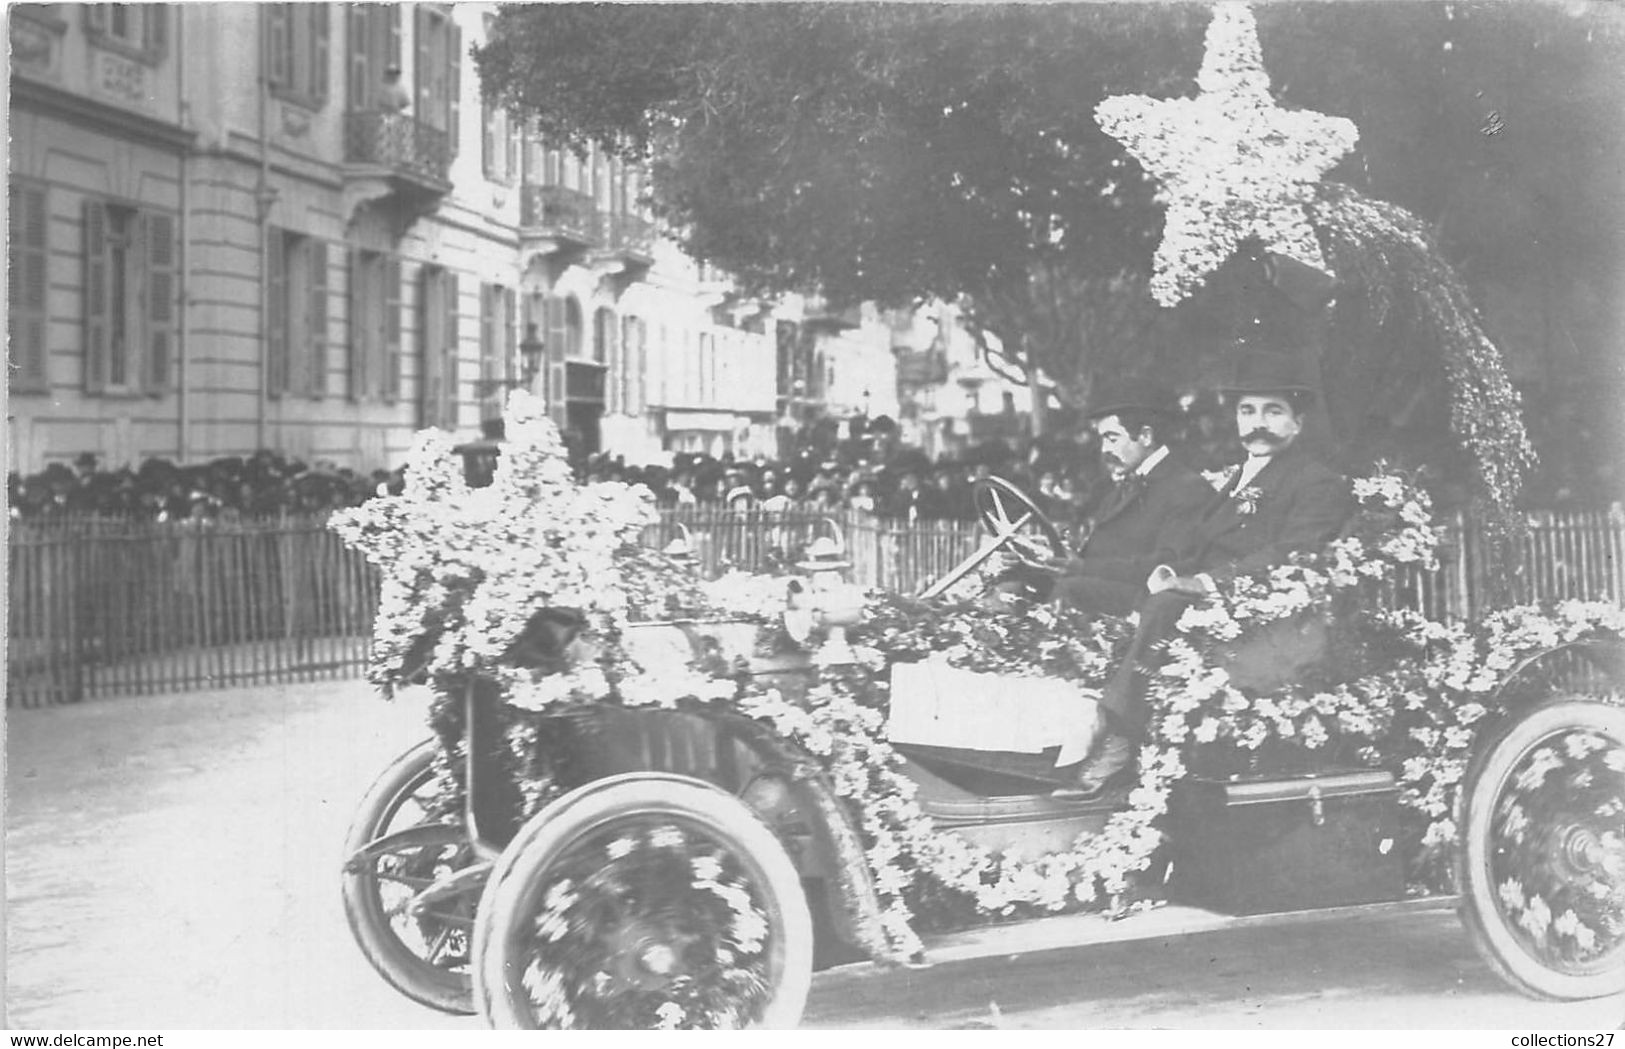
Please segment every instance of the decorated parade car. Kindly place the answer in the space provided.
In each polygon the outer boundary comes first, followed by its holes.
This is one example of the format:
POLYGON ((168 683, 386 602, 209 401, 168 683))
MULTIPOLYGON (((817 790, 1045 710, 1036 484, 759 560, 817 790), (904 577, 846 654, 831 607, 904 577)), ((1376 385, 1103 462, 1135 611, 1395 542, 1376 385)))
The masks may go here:
MULTIPOLYGON (((420 433, 401 492, 335 515, 333 527, 377 566, 383 579, 369 674, 384 690, 427 686, 433 736, 387 768, 363 801, 347 841, 343 895, 353 934, 376 971, 412 1000, 504 1027, 703 1028, 796 1023, 816 968, 853 961, 919 962, 930 931, 1083 910, 1119 913, 1173 899, 1232 913, 1325 907, 1452 891, 1478 953, 1512 988, 1537 997, 1580 1000, 1625 990, 1625 609, 1607 602, 1511 607, 1468 621, 1438 621, 1424 593, 1440 540, 1426 492, 1407 474, 1377 465, 1350 479, 1353 518, 1326 544, 1212 588, 1183 611, 1148 683, 1152 720, 1126 782, 1082 801, 1052 791, 1095 744, 1105 686, 1135 638, 1135 619, 1089 614, 1005 596, 994 564, 1012 555, 1041 567, 1069 553, 1056 526, 1016 487, 991 478, 977 492, 986 544, 919 597, 860 591, 842 579, 841 537, 770 524, 796 571, 704 579, 679 551, 639 543, 657 516, 645 491, 618 484, 576 485, 543 402, 515 391, 488 485, 470 488, 443 432, 420 433)), ((1107 97, 1094 116, 1156 183, 1167 214, 1149 294, 1173 308, 1230 265, 1250 273, 1230 298, 1288 303, 1306 322, 1287 348, 1320 373, 1320 393, 1376 383, 1346 370, 1371 345, 1441 384, 1450 423, 1498 541, 1510 534, 1534 455, 1501 356, 1421 218, 1321 177, 1355 145, 1353 121, 1275 105, 1249 9, 1215 6, 1194 98, 1107 97)), ((1363 420, 1376 409, 1365 402, 1334 414, 1363 420)))
POLYGON ((1132 782, 1091 801, 1058 801, 1049 791, 1076 751, 1133 623, 986 597, 987 563, 1054 529, 1015 488, 994 482, 981 497, 988 542, 927 599, 863 592, 845 583, 835 534, 807 543, 792 575, 701 578, 679 550, 653 550, 637 541, 656 516, 645 492, 618 484, 576 485, 540 401, 516 392, 492 484, 469 488, 444 433, 420 434, 403 491, 342 514, 334 526, 383 570, 371 674, 386 691, 422 683, 432 690, 432 737, 394 762, 363 800, 348 841, 343 894, 354 936, 377 972, 412 1000, 507 1027, 702 1027, 794 1024, 816 967, 858 960, 918 962, 925 931, 1087 909, 1124 911, 1169 897, 1236 913, 1370 902, 1455 885, 1467 929, 1488 963, 1518 990, 1568 1000, 1618 992, 1625 969, 1625 707, 1618 703, 1625 611, 1602 603, 1513 609, 1472 624, 1433 623, 1417 610, 1414 569, 1430 566, 1438 539, 1425 494, 1397 473, 1356 478, 1357 518, 1323 551, 1243 581, 1188 610, 1150 691, 1157 714, 1132 782))

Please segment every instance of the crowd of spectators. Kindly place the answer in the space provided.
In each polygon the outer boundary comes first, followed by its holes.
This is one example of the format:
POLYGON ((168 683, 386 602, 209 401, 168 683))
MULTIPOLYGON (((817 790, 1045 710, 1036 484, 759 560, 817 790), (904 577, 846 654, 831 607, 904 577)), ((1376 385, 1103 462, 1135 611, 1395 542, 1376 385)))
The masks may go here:
POLYGON ((222 457, 203 464, 178 465, 164 458, 148 458, 137 468, 101 469, 95 455, 82 455, 71 464, 54 462, 38 473, 24 476, 12 472, 8 479, 9 512, 13 519, 33 520, 91 516, 157 521, 248 518, 314 514, 360 503, 375 494, 381 484, 399 487, 400 474, 381 470, 366 474, 340 468, 316 467, 263 450, 249 457, 222 457))
MULTIPOLYGON (((993 439, 935 459, 897 442, 895 428, 876 428, 845 440, 822 443, 781 460, 678 453, 669 466, 634 466, 613 455, 572 456, 577 475, 586 481, 613 480, 646 485, 663 507, 698 506, 776 510, 854 510, 901 521, 973 520, 972 493, 976 481, 994 474, 1021 486, 1057 521, 1077 521, 1107 486, 1091 431, 1072 427, 1072 434, 1015 442, 993 439)), ((56 461, 38 473, 8 477, 9 512, 13 519, 35 520, 85 515, 143 520, 230 519, 315 514, 363 502, 381 490, 400 491, 401 470, 364 473, 262 451, 247 457, 223 457, 201 464, 179 465, 164 458, 149 458, 137 467, 103 468, 93 454, 82 455, 71 464, 56 461)), ((1192 413, 1187 442, 1198 463, 1221 453, 1225 438, 1202 413, 1192 413)))
MULTIPOLYGON (((889 433, 846 440, 821 452, 804 451, 785 460, 692 454, 676 455, 671 466, 635 466, 609 455, 590 456, 576 466, 581 475, 592 480, 619 480, 647 485, 663 507, 700 506, 778 510, 801 508, 824 511, 854 509, 901 521, 972 520, 974 483, 991 475, 1003 478, 1025 491, 1054 521, 1069 524, 1082 520, 1111 485, 1098 455, 1098 442, 1089 427, 1073 425, 1056 434, 1013 442, 996 438, 932 459, 917 449, 898 446, 889 433)), ((1205 397, 1191 404, 1175 441, 1183 456, 1200 470, 1215 470, 1232 460, 1235 434, 1216 398, 1205 397)))
MULTIPOLYGON (((830 511, 850 509, 900 521, 971 520, 976 515, 971 495, 976 482, 993 474, 1022 487, 1057 522, 1074 523, 1084 517, 1108 487, 1093 434, 1086 426, 1071 426, 1061 434, 1014 442, 995 439, 933 458, 897 442, 895 429, 808 448, 785 459, 677 454, 668 466, 631 465, 610 454, 574 457, 575 472, 584 480, 614 480, 648 486, 661 506, 830 511)), ((191 466, 151 457, 136 468, 105 469, 88 453, 70 464, 57 462, 30 476, 9 475, 9 512, 14 520, 96 515, 147 520, 223 519, 315 514, 365 501, 380 490, 399 491, 402 479, 400 470, 364 473, 262 452, 246 457, 224 457, 191 466)), ((1594 454, 1611 443, 1601 414, 1585 410, 1577 398, 1529 398, 1525 415, 1542 459, 1525 494, 1530 505, 1553 510, 1619 506, 1625 487, 1613 456, 1594 454)), ((1233 426, 1215 400, 1206 397, 1192 404, 1173 443, 1185 460, 1200 470, 1217 470, 1234 456, 1233 426)))
POLYGON ((1066 438, 1015 444, 996 439, 955 454, 929 458, 918 449, 892 447, 883 442, 844 442, 837 451, 806 451, 783 460, 681 453, 669 466, 635 466, 609 455, 590 456, 579 468, 585 479, 619 481, 646 485, 661 506, 825 512, 852 510, 905 522, 975 519, 973 492, 976 481, 996 475, 1027 491, 1050 515, 1067 521, 1079 517, 1106 484, 1090 437, 1079 442, 1066 438))

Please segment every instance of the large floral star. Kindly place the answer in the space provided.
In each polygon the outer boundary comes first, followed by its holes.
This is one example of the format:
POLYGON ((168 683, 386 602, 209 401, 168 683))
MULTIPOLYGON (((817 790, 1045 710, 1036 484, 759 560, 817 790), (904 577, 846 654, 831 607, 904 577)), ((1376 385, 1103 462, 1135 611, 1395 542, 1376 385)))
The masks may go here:
POLYGON ((1252 12, 1244 3, 1218 3, 1206 35, 1204 60, 1197 79, 1200 93, 1192 99, 1156 99, 1141 95, 1112 96, 1099 103, 1095 115, 1102 128, 1121 143, 1160 184, 1156 198, 1167 206, 1163 238, 1155 255, 1151 292, 1163 306, 1173 306, 1193 292, 1249 237, 1256 237, 1270 250, 1326 272, 1327 267, 1304 208, 1321 176, 1354 147, 1359 135, 1353 121, 1309 111, 1282 110, 1271 99, 1252 12))
POLYGON ((655 518, 647 490, 616 483, 575 485, 558 433, 539 398, 514 390, 505 416, 507 434, 491 485, 473 490, 465 483, 448 433, 432 429, 419 432, 408 458, 404 490, 398 495, 381 495, 333 516, 330 527, 380 569, 381 585, 370 667, 375 682, 395 685, 426 644, 433 644, 429 670, 442 671, 496 663, 536 610, 547 607, 568 608, 586 613, 625 614, 627 599, 616 556, 655 518))

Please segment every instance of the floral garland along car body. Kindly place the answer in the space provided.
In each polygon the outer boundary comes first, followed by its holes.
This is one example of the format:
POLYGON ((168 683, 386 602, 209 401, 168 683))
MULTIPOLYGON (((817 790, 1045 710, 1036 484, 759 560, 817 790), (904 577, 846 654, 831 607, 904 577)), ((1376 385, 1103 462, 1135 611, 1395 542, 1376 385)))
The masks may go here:
MULTIPOLYGON (((1548 611, 1517 608, 1469 625, 1443 626, 1380 596, 1414 584, 1405 573, 1431 567, 1439 540, 1425 492, 1388 471, 1354 481, 1358 520, 1321 555, 1277 568, 1188 609, 1150 693, 1159 715, 1139 759, 1139 779, 1102 831, 1048 854, 992 853, 931 824, 885 732, 889 665, 924 657, 964 669, 1066 678, 1086 692, 1099 690, 1131 630, 1112 619, 1087 623, 1050 608, 998 613, 963 600, 929 607, 901 598, 871 594, 866 620, 852 629, 856 665, 813 664, 804 694, 790 695, 720 655, 650 659, 622 643, 636 620, 677 615, 745 619, 758 624, 758 649, 782 647, 785 580, 738 575, 701 585, 681 563, 636 548, 638 533, 654 519, 648 498, 620 484, 574 485, 556 433, 534 399, 517 392, 510 403, 509 438, 491 487, 464 487, 442 434, 420 434, 402 492, 337 516, 334 527, 385 572, 370 677, 387 690, 426 675, 442 716, 471 677, 497 688, 512 713, 505 730, 526 818, 544 810, 562 792, 543 753, 549 717, 603 707, 721 710, 758 722, 814 760, 858 829, 887 954, 914 956, 921 950, 916 927, 1132 904, 1133 879, 1157 853, 1171 787, 1193 765, 1219 756, 1244 768, 1329 754, 1399 770, 1403 802, 1415 818, 1410 848, 1414 878, 1434 881, 1458 831, 1451 817, 1476 734, 1500 716, 1501 685, 1530 657, 1561 644, 1625 635, 1625 613, 1616 606, 1570 602, 1548 611), (1249 635, 1330 623, 1332 657, 1287 681, 1248 682, 1237 670, 1238 644, 1249 635), (580 615, 597 652, 577 660, 516 660, 512 656, 537 612, 560 607, 580 615)), ((1503 892, 1531 937, 1560 938, 1571 956, 1597 957, 1620 949, 1623 875, 1597 881, 1605 890, 1561 909, 1508 874, 1503 892)), ((714 889, 697 870, 694 884, 734 910, 732 940, 704 951, 708 964, 740 987, 755 988, 762 974, 750 968, 759 901, 737 884, 714 889)), ((682 985, 634 1006, 659 1026, 707 1026, 744 1019, 682 985)), ((1620 741, 1580 732, 1561 744, 1581 751, 1602 806, 1625 804, 1620 741)), ((581 1008, 552 968, 533 967, 541 1022, 567 1024, 581 1008)), ((551 893, 540 936, 586 926, 560 909, 579 892, 551 893)), ((659 825, 623 839, 650 844, 654 866, 670 862, 672 829, 659 825)), ((1590 837, 1610 871, 1625 844, 1605 830, 1590 837)), ((1525 766, 1517 773, 1531 790, 1545 782, 1525 766)))

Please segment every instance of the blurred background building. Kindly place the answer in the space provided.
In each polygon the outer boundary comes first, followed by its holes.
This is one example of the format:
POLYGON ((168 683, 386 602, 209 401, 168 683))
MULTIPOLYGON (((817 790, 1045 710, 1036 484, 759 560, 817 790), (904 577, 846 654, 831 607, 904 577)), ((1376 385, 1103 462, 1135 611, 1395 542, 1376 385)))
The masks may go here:
POLYGON ((835 315, 816 301, 741 302, 727 277, 685 256, 651 219, 642 169, 596 150, 583 157, 552 146, 482 99, 469 48, 484 39, 495 4, 409 4, 21 4, 10 7, 11 87, 8 468, 26 473, 89 453, 110 468, 157 457, 188 461, 266 450, 360 470, 398 465, 418 427, 441 426, 466 439, 491 432, 507 390, 522 385, 543 395, 574 447, 653 462, 680 451, 772 457, 802 424, 899 413, 891 332, 871 307, 835 315))

